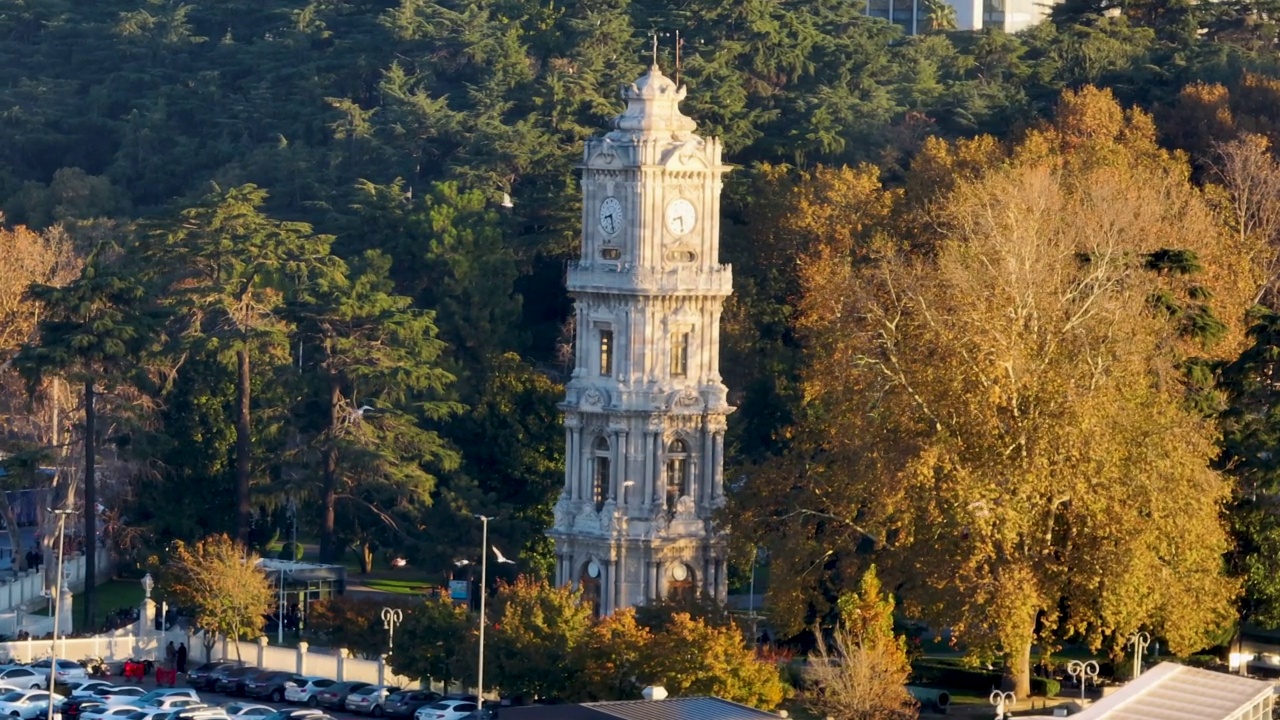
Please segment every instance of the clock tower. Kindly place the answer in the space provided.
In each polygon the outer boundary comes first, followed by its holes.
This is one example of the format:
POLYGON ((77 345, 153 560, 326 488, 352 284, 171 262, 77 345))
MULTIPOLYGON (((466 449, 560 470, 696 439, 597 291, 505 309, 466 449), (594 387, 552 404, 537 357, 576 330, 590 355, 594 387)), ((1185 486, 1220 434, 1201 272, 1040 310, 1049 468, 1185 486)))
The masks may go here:
POLYGON ((621 91, 627 105, 609 133, 586 142, 582 182, 584 206, 580 258, 568 266, 567 288, 575 304, 575 365, 565 398, 566 476, 550 535, 556 543, 557 583, 579 585, 602 613, 671 596, 703 594, 723 600, 728 587, 724 532, 714 524, 714 511, 723 505, 724 435, 729 408, 719 370, 719 328, 724 300, 731 292, 731 268, 719 263, 720 192, 725 171, 719 140, 695 135, 695 122, 679 110, 687 91, 662 74, 655 63, 646 75, 621 91))

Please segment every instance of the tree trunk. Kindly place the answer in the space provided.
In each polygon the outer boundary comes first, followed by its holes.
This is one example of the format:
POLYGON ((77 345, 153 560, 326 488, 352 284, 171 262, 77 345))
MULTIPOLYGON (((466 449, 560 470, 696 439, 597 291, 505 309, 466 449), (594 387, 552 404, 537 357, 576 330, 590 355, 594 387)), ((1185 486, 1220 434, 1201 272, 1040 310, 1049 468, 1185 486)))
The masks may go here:
POLYGON ((1029 638, 1017 651, 1008 658, 1009 663, 1010 677, 1013 682, 1013 692, 1017 700, 1022 701, 1027 700, 1031 694, 1030 684, 1031 672, 1031 656, 1032 642, 1029 638))
POLYGON ((237 352, 238 370, 237 382, 236 451, 235 463, 237 500, 236 537, 242 543, 247 544, 249 537, 251 506, 250 501, 250 464, 251 442, 250 408, 251 396, 250 358, 248 348, 242 348, 237 352))
POLYGON ((92 630, 95 607, 96 585, 97 516, 96 469, 96 397, 93 379, 87 379, 84 386, 85 428, 84 490, 85 576, 82 629, 86 631, 92 630))
POLYGON ((373 557, 373 553, 370 543, 362 541, 359 545, 359 553, 360 575, 367 575, 371 572, 373 557))
POLYGON ((341 417, 341 388, 339 379, 332 374, 329 379, 330 385, 328 440, 324 455, 322 499, 322 522, 320 542, 320 552, 321 562, 334 563, 339 562, 339 546, 336 536, 336 493, 338 482, 338 453, 336 437, 341 417))
POLYGON ((26 557, 28 551, 23 542, 21 530, 18 526, 16 511, 9 501, 8 491, 0 489, 0 512, 3 516, 13 555, 12 566, 15 571, 23 571, 29 569, 26 557))

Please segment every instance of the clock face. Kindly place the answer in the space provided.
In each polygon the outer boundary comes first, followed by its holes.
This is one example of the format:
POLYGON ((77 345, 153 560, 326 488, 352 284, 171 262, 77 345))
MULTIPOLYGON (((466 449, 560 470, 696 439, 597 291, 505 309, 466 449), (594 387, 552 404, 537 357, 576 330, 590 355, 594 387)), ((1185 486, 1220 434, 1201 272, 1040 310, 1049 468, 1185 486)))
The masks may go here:
POLYGON ((687 234, 693 230, 696 222, 697 210, 689 200, 679 197, 668 204, 665 215, 667 229, 674 235, 681 236, 687 234))
POLYGON ((613 236, 620 230, 623 220, 623 215, 621 203, 617 198, 611 196, 605 198, 600 205, 599 221, 602 231, 607 235, 613 236))
POLYGON ((688 571, 686 566, 682 564, 677 564, 672 569, 672 577, 677 581, 684 581, 688 576, 688 571))

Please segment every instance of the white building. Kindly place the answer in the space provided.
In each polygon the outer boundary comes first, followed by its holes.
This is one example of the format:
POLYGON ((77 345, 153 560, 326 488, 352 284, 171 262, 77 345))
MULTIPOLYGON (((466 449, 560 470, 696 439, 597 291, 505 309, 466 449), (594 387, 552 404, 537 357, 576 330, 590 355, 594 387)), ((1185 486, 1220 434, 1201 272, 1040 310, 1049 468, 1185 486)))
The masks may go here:
POLYGON ((586 142, 582 183, 584 198, 581 257, 567 269, 567 289, 575 301, 576 361, 565 399, 566 475, 550 535, 556 543, 558 583, 580 585, 602 613, 678 594, 704 593, 722 599, 727 591, 725 538, 712 522, 713 511, 723 504, 723 459, 726 416, 731 412, 719 371, 719 327, 724 300, 731 292, 731 268, 718 262, 721 179, 725 172, 719 140, 695 135, 695 123, 678 109, 686 93, 656 67, 621 92, 628 108, 614 122, 614 131, 586 142))
MULTIPOLYGON (((956 17, 956 30, 979 30, 985 28, 997 28, 1010 33, 1017 32, 1037 24, 1047 18, 1052 6, 1058 0, 945 0, 946 4, 954 8, 956 17)), ((908 34, 917 34, 929 31, 928 4, 925 0, 868 0, 866 8, 869 16, 889 20, 903 27, 908 34)))

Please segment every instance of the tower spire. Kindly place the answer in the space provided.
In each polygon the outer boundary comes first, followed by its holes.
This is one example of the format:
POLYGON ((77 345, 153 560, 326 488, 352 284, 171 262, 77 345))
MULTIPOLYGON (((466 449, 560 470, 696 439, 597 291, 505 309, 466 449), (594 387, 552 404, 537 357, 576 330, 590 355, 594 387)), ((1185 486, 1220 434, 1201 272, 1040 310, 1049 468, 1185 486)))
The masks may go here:
POLYGON ((652 57, 651 68, 658 69, 658 34, 656 31, 651 34, 652 48, 652 57))

